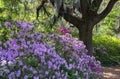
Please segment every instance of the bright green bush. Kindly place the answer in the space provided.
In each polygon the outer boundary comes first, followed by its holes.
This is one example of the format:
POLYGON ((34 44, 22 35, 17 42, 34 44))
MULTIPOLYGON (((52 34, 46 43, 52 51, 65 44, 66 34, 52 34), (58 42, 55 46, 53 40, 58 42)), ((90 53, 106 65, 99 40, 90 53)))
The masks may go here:
POLYGON ((93 39, 93 44, 95 51, 95 55, 97 59, 101 61, 103 65, 109 65, 109 66, 111 65, 115 65, 120 63, 120 39, 118 39, 115 37, 105 35, 103 36, 95 36, 93 39))

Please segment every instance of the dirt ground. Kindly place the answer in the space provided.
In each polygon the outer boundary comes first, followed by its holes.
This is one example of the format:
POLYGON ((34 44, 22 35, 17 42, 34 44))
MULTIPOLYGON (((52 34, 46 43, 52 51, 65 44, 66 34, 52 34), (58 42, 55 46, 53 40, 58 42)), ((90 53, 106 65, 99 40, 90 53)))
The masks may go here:
POLYGON ((117 67, 103 67, 104 73, 103 74, 103 78, 100 79, 120 79, 120 66, 115 66, 117 67))

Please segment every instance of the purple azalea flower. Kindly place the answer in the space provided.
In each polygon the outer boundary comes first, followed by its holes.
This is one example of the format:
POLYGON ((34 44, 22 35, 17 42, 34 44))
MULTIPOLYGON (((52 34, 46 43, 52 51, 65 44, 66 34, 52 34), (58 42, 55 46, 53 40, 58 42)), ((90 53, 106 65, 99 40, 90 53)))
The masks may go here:
POLYGON ((33 79, 39 79, 39 77, 35 76, 34 75, 33 79))
POLYGON ((28 79, 28 76, 26 75, 25 74, 24 79, 28 79))
POLYGON ((47 71, 44 73, 47 75, 50 73, 47 71))
POLYGON ((1 62, 1 66, 3 66, 7 64, 7 61, 6 60, 2 60, 1 62))
POLYGON ((0 25, 0 29, 2 27, 1 23, 0 25))
POLYGON ((25 29, 27 28, 28 24, 24 22, 22 22, 21 25, 22 28, 25 29))
POLYGON ((5 24, 3 24, 7 27, 8 27, 12 28, 12 24, 9 22, 5 22, 5 24))
POLYGON ((21 73, 21 70, 19 70, 16 72, 16 76, 19 77, 20 77, 21 73))

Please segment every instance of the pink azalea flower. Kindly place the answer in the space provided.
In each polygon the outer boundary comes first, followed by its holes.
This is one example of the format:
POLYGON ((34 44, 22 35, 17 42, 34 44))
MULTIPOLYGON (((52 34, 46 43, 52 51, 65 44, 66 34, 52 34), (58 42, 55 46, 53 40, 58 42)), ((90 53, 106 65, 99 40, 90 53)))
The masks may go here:
POLYGON ((72 32, 71 31, 67 29, 63 26, 61 27, 59 27, 56 29, 64 34, 72 32))

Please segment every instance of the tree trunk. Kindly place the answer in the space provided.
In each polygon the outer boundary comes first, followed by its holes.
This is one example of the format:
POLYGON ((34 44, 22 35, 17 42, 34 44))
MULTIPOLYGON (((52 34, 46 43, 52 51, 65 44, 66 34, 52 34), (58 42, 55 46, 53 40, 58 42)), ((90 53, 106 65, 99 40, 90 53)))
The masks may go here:
POLYGON ((88 54, 91 55, 92 55, 93 51, 92 44, 92 30, 93 30, 92 26, 86 25, 88 24, 84 24, 80 26, 79 33, 79 39, 85 43, 83 44, 85 44, 88 51, 88 54))

